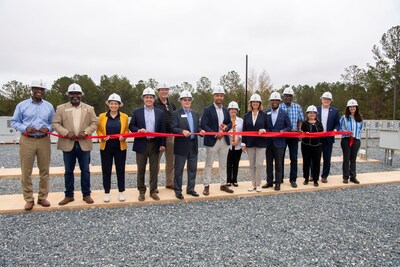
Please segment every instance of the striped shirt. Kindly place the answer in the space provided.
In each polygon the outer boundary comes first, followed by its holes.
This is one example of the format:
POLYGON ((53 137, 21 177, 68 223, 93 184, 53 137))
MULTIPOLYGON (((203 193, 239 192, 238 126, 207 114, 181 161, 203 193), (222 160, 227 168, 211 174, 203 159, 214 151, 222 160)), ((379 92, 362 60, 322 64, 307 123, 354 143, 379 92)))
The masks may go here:
MULTIPOLYGON (((353 116, 349 115, 349 120, 347 120, 345 116, 344 114, 340 120, 340 130, 343 131, 350 131, 353 133, 353 137, 356 139, 361 139, 361 133, 363 130, 363 121, 359 122, 356 122, 353 116)), ((342 135, 342 137, 349 137, 349 135, 342 135)))
POLYGON ((304 121, 304 117, 302 109, 300 105, 295 103, 290 103, 292 104, 288 107, 285 103, 281 103, 280 106, 280 108, 288 113, 290 120, 292 124, 292 129, 298 131, 298 122, 303 121, 304 121))

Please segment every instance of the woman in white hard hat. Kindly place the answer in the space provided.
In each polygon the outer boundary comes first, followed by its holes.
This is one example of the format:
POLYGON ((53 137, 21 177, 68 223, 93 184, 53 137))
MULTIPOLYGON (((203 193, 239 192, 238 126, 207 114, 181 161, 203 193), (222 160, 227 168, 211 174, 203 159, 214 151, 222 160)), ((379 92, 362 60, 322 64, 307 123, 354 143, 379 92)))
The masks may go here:
MULTIPOLYGON (((303 176, 305 180, 303 184, 305 185, 309 184, 310 170, 311 163, 313 167, 312 170, 312 175, 315 187, 319 186, 318 179, 319 181, 320 165, 322 149, 322 142, 321 138, 302 138, 301 144, 301 148, 303 160, 303 176)), ((313 104, 307 108, 306 113, 306 117, 301 127, 301 131, 308 133, 319 132, 323 132, 323 127, 322 123, 318 120, 317 113, 317 109, 313 104)))
POLYGON ((361 113, 360 115, 358 104, 356 100, 350 99, 347 103, 347 105, 345 113, 340 120, 340 131, 348 131, 353 132, 349 135, 342 135, 341 146, 343 153, 343 162, 342 166, 343 174, 343 183, 348 183, 348 181, 358 184, 360 183, 356 177, 356 159, 358 151, 360 147, 360 143, 361 133, 363 129, 363 119, 361 113), (353 138, 353 142, 350 141, 351 137, 353 138))
POLYGON ((102 167, 103 181, 103 185, 105 193, 103 201, 106 202, 110 202, 111 177, 113 160, 115 161, 117 180, 119 194, 118 201, 125 201, 124 190, 125 192, 125 169, 127 145, 124 137, 120 135, 119 139, 110 139, 110 135, 115 134, 122 134, 129 133, 128 124, 128 118, 127 114, 120 112, 119 108, 123 106, 121 98, 118 94, 113 93, 109 97, 107 101, 105 102, 109 108, 109 111, 99 115, 99 121, 97 131, 97 136, 107 136, 100 140, 100 151, 102 167))
MULTIPOLYGON (((232 185, 236 187, 238 186, 237 180, 239 164, 242 152, 241 145, 241 141, 242 137, 238 135, 231 135, 230 138, 231 146, 229 146, 229 150, 227 158, 227 187, 232 185)), ((237 116, 238 111, 240 110, 237 102, 233 101, 229 103, 228 108, 232 123, 232 128, 229 132, 241 132, 243 129, 243 119, 237 116)))
MULTIPOLYGON (((252 183, 252 187, 249 188, 248 191, 254 191, 261 192, 261 179, 263 176, 264 169, 263 166, 263 162, 265 158, 265 154, 267 143, 265 137, 242 136, 242 145, 243 151, 247 151, 248 156, 250 165, 250 175, 252 183)), ((267 115, 262 111, 263 109, 261 98, 259 94, 253 94, 250 98, 248 106, 248 113, 244 116, 243 123, 243 131, 258 131, 258 135, 265 133, 268 126, 267 119, 267 115)))

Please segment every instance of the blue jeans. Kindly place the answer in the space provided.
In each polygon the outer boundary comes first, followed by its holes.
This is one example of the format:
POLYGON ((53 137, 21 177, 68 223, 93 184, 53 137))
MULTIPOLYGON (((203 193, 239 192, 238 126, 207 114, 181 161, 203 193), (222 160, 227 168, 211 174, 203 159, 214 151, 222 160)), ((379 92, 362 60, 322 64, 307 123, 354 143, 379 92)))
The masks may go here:
POLYGON ((65 169, 65 175, 64 173, 66 191, 65 192, 65 197, 74 197, 74 171, 76 163, 76 159, 78 159, 79 167, 81 171, 81 188, 83 197, 90 196, 91 192, 90 187, 90 171, 89 167, 90 161, 90 151, 83 151, 80 146, 78 141, 76 141, 72 150, 68 152, 63 152, 63 157, 65 169))

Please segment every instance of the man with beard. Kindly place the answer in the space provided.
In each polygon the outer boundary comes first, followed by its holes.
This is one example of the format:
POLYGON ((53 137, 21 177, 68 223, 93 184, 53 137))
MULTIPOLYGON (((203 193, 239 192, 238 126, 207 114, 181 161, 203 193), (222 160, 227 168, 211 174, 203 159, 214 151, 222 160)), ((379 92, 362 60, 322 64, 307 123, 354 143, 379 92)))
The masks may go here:
POLYGON ((39 170, 39 185, 38 204, 48 208, 50 204, 47 198, 49 190, 49 173, 51 154, 50 138, 47 133, 52 131, 51 125, 54 114, 54 109, 52 105, 43 99, 47 85, 41 81, 33 81, 30 87, 32 91, 31 98, 24 100, 17 105, 11 120, 11 126, 22 133, 19 142, 19 148, 21 172, 21 181, 23 196, 26 202, 25 206, 25 210, 31 210, 34 204, 32 178, 31 178, 34 162, 36 157, 39 170))
POLYGON ((81 99, 84 94, 81 88, 78 84, 74 83, 68 87, 67 95, 70 101, 57 107, 53 122, 53 129, 64 138, 58 138, 57 148, 63 151, 63 157, 65 169, 64 180, 65 178, 65 198, 59 202, 59 205, 65 205, 74 200, 74 171, 77 158, 81 172, 81 188, 84 201, 89 204, 95 203, 91 197, 90 182, 90 152, 92 149, 92 140, 84 138, 97 130, 98 121, 93 107, 82 102, 81 99))

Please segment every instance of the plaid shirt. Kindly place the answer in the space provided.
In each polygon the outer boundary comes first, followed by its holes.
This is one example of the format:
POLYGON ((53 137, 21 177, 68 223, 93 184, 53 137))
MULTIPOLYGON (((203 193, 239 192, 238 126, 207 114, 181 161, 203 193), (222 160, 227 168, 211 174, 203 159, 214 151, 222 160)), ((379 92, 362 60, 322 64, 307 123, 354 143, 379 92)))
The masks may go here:
POLYGON ((286 111, 288 113, 290 120, 292 124, 292 128, 297 131, 298 131, 298 122, 300 121, 304 121, 304 117, 303 112, 301 106, 295 103, 291 103, 290 107, 288 107, 284 104, 286 103, 281 103, 279 107, 286 111))

